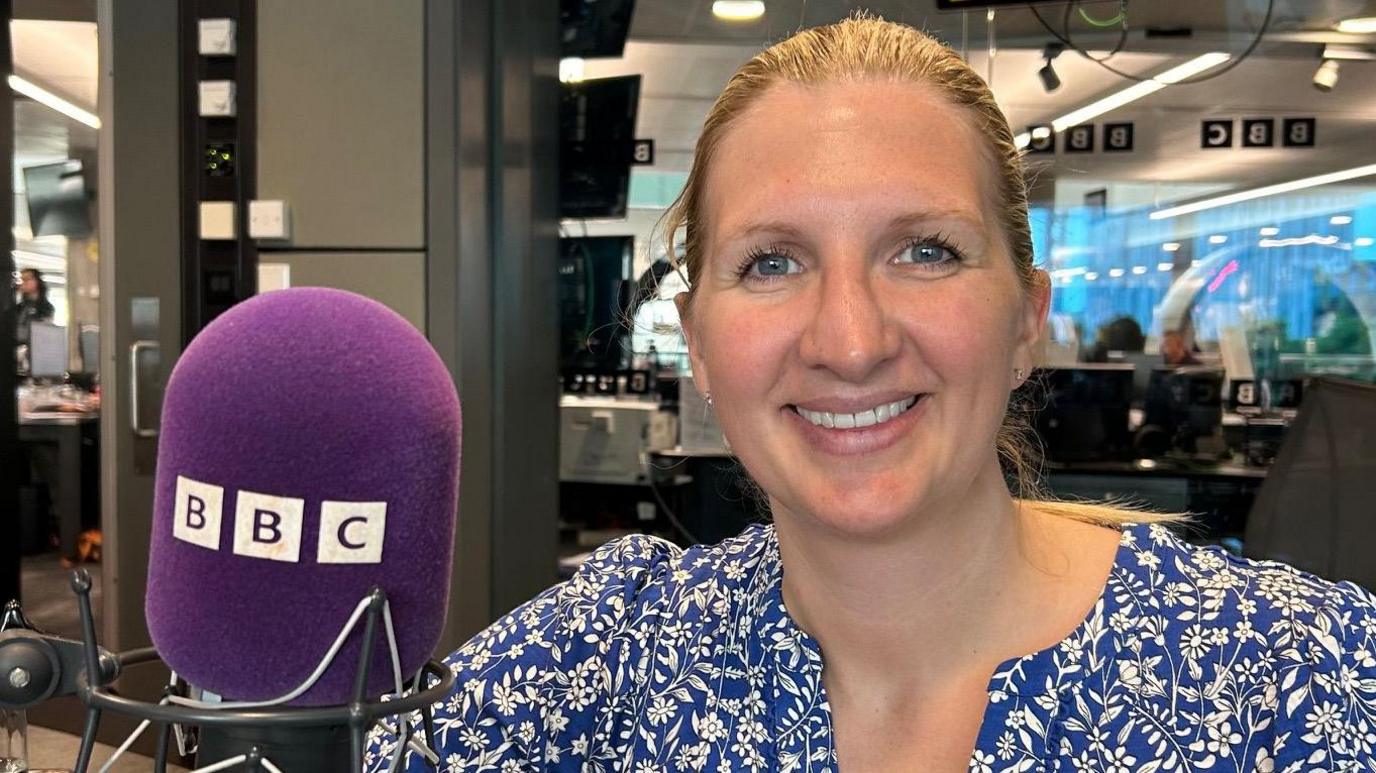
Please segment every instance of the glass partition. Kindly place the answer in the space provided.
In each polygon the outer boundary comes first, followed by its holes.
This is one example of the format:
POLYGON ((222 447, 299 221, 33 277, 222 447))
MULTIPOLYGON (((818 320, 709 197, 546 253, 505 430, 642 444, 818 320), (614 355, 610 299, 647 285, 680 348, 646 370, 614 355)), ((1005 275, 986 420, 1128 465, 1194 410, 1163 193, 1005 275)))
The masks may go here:
POLYGON ((1051 336, 1060 345, 1078 348, 1080 360, 1101 358, 1105 350, 1114 348, 1113 333, 1131 321, 1143 332, 1142 350, 1161 353, 1163 340, 1171 336, 1184 345, 1192 358, 1222 361, 1230 370, 1251 369, 1253 373, 1229 376, 1290 379, 1326 374, 1376 381, 1372 343, 1376 314, 1376 190, 1336 186, 1311 192, 1253 200, 1168 219, 1151 220, 1151 206, 1108 212, 1096 207, 1036 208, 1033 217, 1037 257, 1054 278, 1051 336))

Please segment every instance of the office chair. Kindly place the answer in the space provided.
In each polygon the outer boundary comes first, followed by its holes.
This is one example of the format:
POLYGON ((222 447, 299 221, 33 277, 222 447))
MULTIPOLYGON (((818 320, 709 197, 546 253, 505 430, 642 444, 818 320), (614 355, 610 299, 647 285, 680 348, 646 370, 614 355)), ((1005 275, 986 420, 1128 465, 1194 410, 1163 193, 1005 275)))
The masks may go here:
POLYGON ((1327 377, 1314 380, 1249 513, 1243 552, 1249 557, 1280 560, 1332 580, 1352 580, 1369 589, 1376 588, 1376 471, 1376 386, 1327 377))

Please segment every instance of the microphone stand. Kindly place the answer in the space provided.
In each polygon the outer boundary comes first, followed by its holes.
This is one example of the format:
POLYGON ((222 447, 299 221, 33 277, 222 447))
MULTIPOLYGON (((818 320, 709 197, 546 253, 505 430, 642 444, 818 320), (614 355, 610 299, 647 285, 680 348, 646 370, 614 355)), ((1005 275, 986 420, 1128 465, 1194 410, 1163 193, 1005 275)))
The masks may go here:
POLYGON ((438 771, 432 706, 447 697, 455 683, 455 675, 439 661, 429 659, 416 675, 412 693, 404 696, 386 594, 378 587, 369 592, 314 675, 293 693, 275 700, 256 703, 227 703, 220 707, 186 699, 178 694, 176 674, 157 704, 121 696, 111 685, 122 670, 162 660, 151 646, 113 655, 98 647, 90 599, 91 577, 84 569, 73 574, 72 587, 78 598, 82 637, 80 643, 23 630, 0 633, 0 673, 34 667, 24 691, 0 691, 0 709, 26 708, 58 695, 77 694, 86 706, 86 720, 74 773, 88 773, 102 713, 108 711, 144 720, 100 770, 105 771, 153 722, 159 725, 154 771, 166 773, 168 740, 172 729, 194 724, 202 730, 198 761, 215 760, 192 773, 232 770, 291 773, 361 769, 366 732, 382 717, 398 717, 397 745, 390 770, 398 767, 408 747, 419 751, 433 769, 438 771), (280 706, 307 690, 329 665, 356 622, 359 612, 364 613, 364 636, 351 700, 345 705, 321 707, 280 706), (398 693, 390 700, 367 700, 366 690, 380 620, 387 629, 398 693), (421 728, 412 728, 408 717, 418 711, 422 716, 421 728), (427 742, 422 745, 412 734, 422 728, 427 742), (427 676, 435 681, 425 690, 419 688, 427 676))

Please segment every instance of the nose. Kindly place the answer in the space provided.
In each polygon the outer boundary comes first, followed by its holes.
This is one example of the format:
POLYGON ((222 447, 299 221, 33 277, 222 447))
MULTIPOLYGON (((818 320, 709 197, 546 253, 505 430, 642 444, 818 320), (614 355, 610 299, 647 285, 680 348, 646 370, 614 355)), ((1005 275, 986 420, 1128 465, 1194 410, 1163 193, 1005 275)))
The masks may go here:
POLYGON ((900 330, 876 292, 874 277, 867 270, 838 270, 823 274, 800 343, 800 357, 807 366, 828 369, 845 381, 857 383, 862 382, 881 366, 898 355, 901 344, 900 330))

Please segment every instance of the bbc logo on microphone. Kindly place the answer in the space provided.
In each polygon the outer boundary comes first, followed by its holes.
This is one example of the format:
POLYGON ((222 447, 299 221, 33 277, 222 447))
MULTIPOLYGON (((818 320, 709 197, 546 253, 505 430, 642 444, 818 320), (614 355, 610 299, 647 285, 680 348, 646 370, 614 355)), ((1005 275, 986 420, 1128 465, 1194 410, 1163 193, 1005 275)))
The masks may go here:
MULTIPOLYGON (((299 564, 306 500, 240 490, 235 502, 232 552, 238 556, 299 564)), ((321 502, 316 562, 322 564, 381 564, 386 518, 387 502, 347 502, 329 500, 321 502)), ((178 475, 173 530, 173 538, 215 551, 220 550, 225 488, 178 475)))

